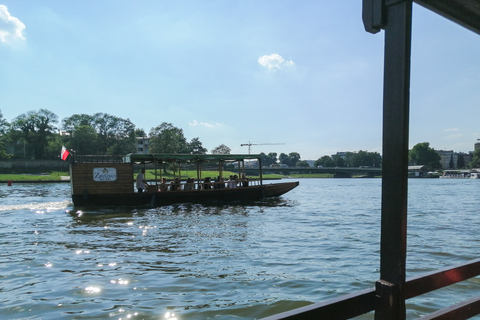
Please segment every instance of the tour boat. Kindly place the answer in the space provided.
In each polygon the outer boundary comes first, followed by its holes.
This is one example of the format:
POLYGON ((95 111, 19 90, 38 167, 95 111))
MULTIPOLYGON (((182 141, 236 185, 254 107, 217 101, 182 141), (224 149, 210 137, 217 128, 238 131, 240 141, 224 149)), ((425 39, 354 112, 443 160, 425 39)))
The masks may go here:
POLYGON ((469 171, 471 170, 444 170, 444 173, 438 178, 447 179, 470 179, 471 172, 469 171))
POLYGON ((229 202, 259 200, 265 198, 281 196, 298 186, 298 182, 263 183, 261 155, 202 154, 198 155, 190 154, 142 154, 134 153, 123 157, 77 156, 72 156, 70 171, 72 198, 74 206, 81 207, 104 206, 148 206, 155 207, 178 203, 203 203, 213 201, 229 202), (149 170, 155 170, 155 180, 149 180, 144 192, 138 192, 135 187, 134 179, 143 167, 149 170), (164 191, 160 188, 163 172, 168 168, 177 172, 176 187, 164 191), (224 164, 238 163, 238 177, 233 180, 223 176, 224 164), (249 165, 259 167, 259 179, 249 179, 244 176, 245 162, 249 165), (202 168, 219 172, 219 177, 202 177, 202 168), (181 175, 181 171, 188 169, 196 171, 196 177, 187 177, 181 175), (195 179, 194 184, 186 188, 186 177, 191 181, 195 179))

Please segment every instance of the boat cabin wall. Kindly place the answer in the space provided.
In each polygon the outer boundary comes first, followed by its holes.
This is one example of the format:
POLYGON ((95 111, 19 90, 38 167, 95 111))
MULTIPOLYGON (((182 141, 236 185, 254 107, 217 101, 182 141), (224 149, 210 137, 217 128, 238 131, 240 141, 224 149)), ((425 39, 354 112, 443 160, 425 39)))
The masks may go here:
POLYGON ((133 167, 131 163, 72 163, 70 169, 72 195, 89 194, 125 194, 134 192, 133 177, 133 167))

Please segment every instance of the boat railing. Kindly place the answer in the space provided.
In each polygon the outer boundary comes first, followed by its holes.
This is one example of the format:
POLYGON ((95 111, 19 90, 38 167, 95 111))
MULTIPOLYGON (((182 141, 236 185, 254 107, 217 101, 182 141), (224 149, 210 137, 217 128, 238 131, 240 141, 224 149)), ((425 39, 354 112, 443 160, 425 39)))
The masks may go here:
MULTIPOLYGON (((207 182, 210 188, 208 189, 216 189, 214 190, 223 189, 242 188, 247 187, 258 186, 262 185, 262 181, 259 179, 239 179, 234 182, 230 182, 226 180, 222 182, 215 181, 207 182), (235 187, 231 187, 233 183, 235 187)), ((187 184, 185 181, 180 181, 176 188, 174 187, 177 191, 185 191, 206 190, 207 188, 205 187, 206 183, 205 181, 195 181, 190 189, 186 188, 187 184)), ((160 184, 157 182, 150 181, 150 185, 149 192, 153 192, 160 189, 160 184)), ((167 190, 171 190, 172 183, 175 180, 167 180, 167 190)))
POLYGON ((73 159, 72 161, 76 163, 123 163, 124 161, 124 156, 116 155, 74 155, 73 159))
MULTIPOLYGON (((328 300, 264 318, 261 320, 272 320, 319 319, 327 320, 340 319, 346 319, 358 316, 373 311, 377 311, 386 305, 383 299, 389 298, 395 294, 396 287, 384 281, 377 281, 375 288, 366 289, 328 300)), ((413 298, 472 278, 480 275, 480 258, 463 264, 415 276, 406 280, 405 287, 405 299, 413 298)), ((435 319, 467 319, 480 313, 480 295, 437 311, 421 318, 422 320, 435 319)))

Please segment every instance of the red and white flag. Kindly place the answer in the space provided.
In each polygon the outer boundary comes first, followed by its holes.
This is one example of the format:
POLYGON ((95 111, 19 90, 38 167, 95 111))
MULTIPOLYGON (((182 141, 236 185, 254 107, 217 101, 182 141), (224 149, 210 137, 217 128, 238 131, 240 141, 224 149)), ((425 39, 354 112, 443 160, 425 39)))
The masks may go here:
POLYGON ((65 161, 69 155, 71 153, 64 147, 66 146, 62 146, 61 155, 61 159, 65 161))

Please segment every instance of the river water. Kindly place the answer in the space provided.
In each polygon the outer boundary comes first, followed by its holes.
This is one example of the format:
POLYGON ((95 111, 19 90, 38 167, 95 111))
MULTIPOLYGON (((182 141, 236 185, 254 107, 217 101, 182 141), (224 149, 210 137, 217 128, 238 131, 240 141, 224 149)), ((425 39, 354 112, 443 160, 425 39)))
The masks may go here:
MULTIPOLYGON (((255 319, 363 289, 372 288, 379 275, 379 256, 381 179, 301 179, 299 187, 278 199, 239 205, 175 205, 152 209, 105 209, 78 211, 71 206, 69 183, 0 185, 0 319, 156 319, 184 320, 193 319, 255 319)), ((479 257, 480 180, 410 179, 409 184, 409 200, 407 277, 461 263, 479 257)), ((407 319, 413 319, 441 308, 477 295, 480 288, 480 279, 474 279, 407 301, 407 319)), ((357 319, 373 319, 371 313, 357 319)))

